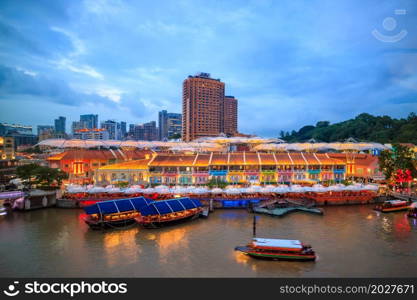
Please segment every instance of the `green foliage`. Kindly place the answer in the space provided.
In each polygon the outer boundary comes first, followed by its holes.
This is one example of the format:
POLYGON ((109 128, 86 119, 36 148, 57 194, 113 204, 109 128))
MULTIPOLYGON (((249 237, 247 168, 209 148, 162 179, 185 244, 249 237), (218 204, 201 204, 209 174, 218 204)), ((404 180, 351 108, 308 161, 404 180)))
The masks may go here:
POLYGON ((38 145, 33 147, 32 147, 22 150, 23 153, 27 153, 29 154, 33 153, 35 154, 39 154, 43 153, 39 146, 38 145))
POLYGON ((178 134, 174 134, 167 138, 170 139, 180 139, 181 138, 181 134, 177 133, 178 134))
POLYGON ((360 141, 372 141, 382 143, 412 143, 417 144, 417 115, 411 112, 407 119, 395 119, 388 116, 373 116, 366 113, 362 113, 353 119, 338 123, 331 124, 327 121, 320 121, 314 126, 310 125, 302 127, 299 131, 292 131, 290 135, 283 138, 289 142, 302 142, 313 138, 319 141, 328 142, 342 141, 352 137, 360 141))
POLYGON ((120 181, 116 183, 115 186, 119 188, 125 188, 129 186, 129 183, 126 181, 120 181))
POLYGON ((27 165, 19 166, 16 171, 18 177, 28 184, 29 186, 33 184, 39 185, 42 187, 51 186, 55 184, 59 187, 61 185, 63 180, 68 178, 68 174, 58 169, 51 168, 42 166, 35 164, 29 164, 27 165))
POLYGON ((392 179, 392 178, 397 170, 410 170, 413 177, 417 176, 416 164, 415 155, 413 151, 409 147, 397 144, 393 144, 393 151, 386 150, 382 151, 379 157, 379 165, 383 173, 387 179, 392 179))
POLYGON ((224 189, 228 184, 227 182, 223 181, 218 181, 213 178, 211 179, 207 182, 207 186, 210 188, 215 188, 215 187, 224 189))

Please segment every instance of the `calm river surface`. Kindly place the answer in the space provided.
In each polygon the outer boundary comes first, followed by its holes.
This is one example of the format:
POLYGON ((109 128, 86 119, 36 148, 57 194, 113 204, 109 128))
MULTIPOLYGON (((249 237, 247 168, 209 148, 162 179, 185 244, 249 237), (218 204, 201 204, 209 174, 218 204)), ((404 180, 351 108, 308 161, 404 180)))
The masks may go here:
POLYGON ((81 220, 81 210, 52 208, 22 213, 16 212, 0 219, 0 277, 195 277, 407 277, 417 277, 417 219, 408 219, 405 212, 382 214, 373 211, 371 206, 345 206, 341 207, 326 207, 324 216, 310 215, 297 212, 282 218, 259 216, 257 231, 259 237, 298 239, 313 246, 319 257, 317 262, 289 262, 256 260, 234 251, 235 246, 244 245, 250 240, 252 232, 252 215, 243 210, 217 210, 207 218, 160 229, 145 229, 134 227, 125 230, 93 231, 81 220))

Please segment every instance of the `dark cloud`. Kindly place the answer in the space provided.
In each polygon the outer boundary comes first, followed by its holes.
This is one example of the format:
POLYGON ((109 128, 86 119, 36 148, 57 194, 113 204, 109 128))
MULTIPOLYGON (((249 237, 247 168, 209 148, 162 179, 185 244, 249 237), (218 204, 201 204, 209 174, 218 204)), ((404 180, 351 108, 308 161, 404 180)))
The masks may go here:
POLYGON ((114 102, 110 101, 108 98, 93 94, 85 94, 75 91, 65 82, 59 79, 52 79, 39 74, 33 75, 27 74, 27 71, 19 70, 5 66, 0 66, 0 96, 11 95, 28 95, 41 97, 46 101, 73 106, 81 105, 84 102, 95 102, 110 105, 114 105, 114 102))

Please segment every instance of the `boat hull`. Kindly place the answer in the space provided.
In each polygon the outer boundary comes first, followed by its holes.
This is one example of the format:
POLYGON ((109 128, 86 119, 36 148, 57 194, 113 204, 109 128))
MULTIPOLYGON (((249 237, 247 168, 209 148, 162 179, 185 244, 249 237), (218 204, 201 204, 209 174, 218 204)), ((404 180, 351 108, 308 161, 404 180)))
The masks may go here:
POLYGON ((247 248, 248 247, 236 247, 235 250, 243 253, 251 257, 259 259, 275 260, 296 261, 315 261, 316 257, 315 255, 298 254, 294 253, 281 253, 265 252, 261 252, 247 248))
POLYGON ((199 218, 200 214, 201 213, 197 213, 197 214, 192 215, 184 217, 184 218, 172 220, 162 221, 148 222, 144 222, 139 218, 135 219, 137 223, 145 228, 150 229, 154 229, 163 227, 168 226, 170 226, 178 224, 199 218))
POLYGON ((385 213, 393 212, 404 211, 409 210, 409 206, 404 206, 406 207, 402 207, 386 208, 376 208, 373 210, 379 211, 385 213))
POLYGON ((135 219, 130 219, 114 221, 94 221, 86 219, 84 219, 85 223, 92 229, 98 230, 99 229, 104 229, 121 228, 126 227, 132 225, 136 223, 135 219))

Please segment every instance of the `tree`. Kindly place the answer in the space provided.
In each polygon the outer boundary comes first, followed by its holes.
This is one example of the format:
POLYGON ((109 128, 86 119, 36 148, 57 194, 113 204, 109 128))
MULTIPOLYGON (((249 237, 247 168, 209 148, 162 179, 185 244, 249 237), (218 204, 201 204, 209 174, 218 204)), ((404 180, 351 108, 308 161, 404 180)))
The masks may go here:
POLYGON ((417 115, 413 112, 405 119, 395 119, 388 116, 375 116, 365 113, 360 114, 353 119, 337 123, 331 124, 327 121, 318 121, 315 126, 308 125, 303 127, 297 131, 292 131, 290 136, 285 139, 290 142, 302 142, 314 138, 322 141, 331 142, 346 140, 347 138, 352 137, 360 141, 370 141, 382 143, 412 143, 417 144, 417 115))
POLYGON ((175 133, 177 134, 174 134, 167 138, 170 139, 180 139, 181 138, 181 134, 179 133, 175 133))
POLYGON ((385 150, 381 152, 379 159, 379 164, 382 171, 388 180, 395 181, 399 174, 410 174, 410 176, 415 178, 417 175, 416 165, 416 161, 414 157, 414 153, 412 149, 406 146, 398 144, 393 144, 393 151, 385 150))
POLYGON ((24 185, 26 182, 29 186, 31 183, 31 181, 35 178, 33 178, 37 172, 37 171, 40 167, 39 165, 35 164, 29 164, 25 165, 17 167, 16 172, 18 177, 23 180, 24 185))
POLYGON ((125 188, 129 186, 129 183, 126 181, 120 181, 116 183, 115 186, 119 188, 125 188))
POLYGON ((59 187, 61 185, 63 180, 68 178, 68 174, 62 171, 61 170, 35 164, 30 164, 26 165, 20 166, 17 169, 17 174, 19 178, 20 178, 29 185, 35 184, 39 185, 43 187, 49 187, 55 184, 59 187))
POLYGON ((316 128, 319 128, 328 127, 330 123, 329 121, 319 121, 318 123, 317 121, 316 128))
POLYGON ((223 181, 217 181, 217 180, 213 178, 211 179, 207 182, 207 186, 210 188, 219 187, 217 188, 222 188, 222 189, 226 187, 228 184, 227 182, 223 181))

